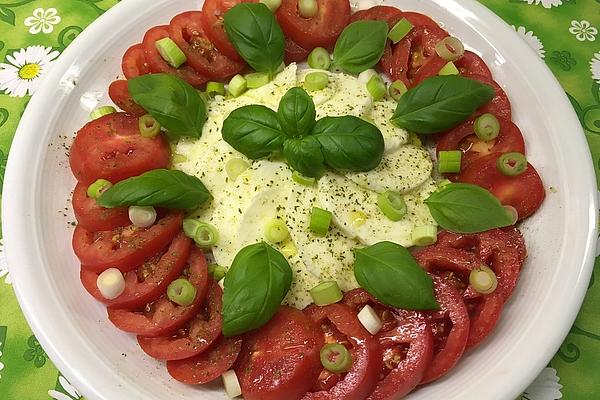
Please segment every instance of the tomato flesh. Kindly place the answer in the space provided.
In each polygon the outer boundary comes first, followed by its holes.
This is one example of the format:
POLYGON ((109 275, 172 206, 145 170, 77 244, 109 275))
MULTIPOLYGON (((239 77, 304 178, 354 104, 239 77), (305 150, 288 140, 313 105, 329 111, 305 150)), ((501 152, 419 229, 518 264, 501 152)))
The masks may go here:
POLYGON ((512 107, 507 95, 503 89, 492 79, 485 76, 472 74, 467 77, 469 78, 487 84, 494 88, 495 92, 494 98, 488 103, 477 110, 476 115, 482 115, 480 114, 490 113, 500 118, 507 120, 511 120, 512 116, 512 107))
POLYGON ((135 44, 128 49, 125 53, 122 60, 122 70, 126 79, 131 79, 139 76, 148 74, 151 72, 150 67, 146 60, 145 55, 144 48, 142 44, 135 44))
POLYGON ((87 196, 87 186, 78 182, 73 192, 72 203, 75 216, 79 225, 88 230, 93 231, 102 231, 111 230, 116 228, 130 225, 131 223, 129 219, 127 207, 122 207, 110 209, 99 206, 96 200, 87 196))
POLYGON ((477 75, 485 77, 490 80, 493 80, 492 74, 488 67, 483 59, 476 54, 470 51, 466 50, 464 53, 464 55, 454 62, 455 65, 460 72, 461 75, 466 76, 477 75))
POLYGON ((304 48, 299 45, 295 42, 290 39, 286 39, 285 53, 284 60, 286 64, 294 62, 300 62, 305 61, 308 57, 311 51, 304 48))
POLYGON ((127 113, 138 117, 146 114, 145 110, 133 100, 129 93, 128 86, 128 82, 125 80, 116 80, 110 84, 108 90, 108 94, 110 98, 119 108, 127 113))

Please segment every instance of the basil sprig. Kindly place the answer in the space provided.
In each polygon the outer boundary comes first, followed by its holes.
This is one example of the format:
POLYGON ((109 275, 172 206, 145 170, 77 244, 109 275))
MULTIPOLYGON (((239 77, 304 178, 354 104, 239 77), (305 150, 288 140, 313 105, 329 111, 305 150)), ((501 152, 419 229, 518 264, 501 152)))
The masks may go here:
POLYGON ((380 301, 390 306, 412 310, 430 310, 439 309, 439 305, 436 300, 433 288, 433 281, 419 265, 407 249, 400 245, 390 242, 381 242, 366 248, 355 250, 354 274, 361 287, 380 301))
POLYGON ((168 131, 168 135, 172 140, 184 136, 199 138, 202 133, 202 129, 207 118, 206 105, 197 90, 186 82, 179 78, 169 74, 160 73, 144 75, 128 80, 128 90, 134 101, 150 114, 168 131))
POLYGON ((460 233, 477 233, 496 228, 505 227, 512 224, 512 218, 497 198, 488 191, 476 185, 459 183, 451 183, 437 190, 425 201, 435 221, 443 228, 450 231, 460 233))
POLYGON ((382 21, 357 21, 350 24, 342 31, 336 43, 333 54, 333 68, 338 68, 346 72, 354 74, 358 74, 376 65, 380 60, 384 52, 388 31, 388 25, 382 21))
POLYGON ((257 159, 267 157, 275 153, 282 152, 289 165, 295 170, 306 176, 318 178, 322 176, 327 166, 337 170, 346 170, 364 172, 375 168, 382 160, 384 148, 383 136, 376 126, 354 116, 328 117, 315 121, 315 107, 312 99, 302 88, 292 88, 282 99, 277 112, 263 106, 250 105, 236 109, 224 121, 222 131, 223 139, 238 151, 252 159, 257 159))
POLYGON ((225 276, 222 313, 223 319, 222 329, 224 336, 228 337, 241 334, 260 327, 270 320, 277 311, 282 301, 289 290, 293 277, 293 273, 287 261, 283 255, 263 241, 243 248, 235 257, 229 270, 225 276))
POLYGON ((490 86, 474 80, 459 76, 440 76, 429 78, 410 90, 401 97, 391 121, 397 126, 419 134, 428 134, 441 132, 455 127, 470 118, 476 110, 490 101, 495 95, 494 89, 490 86))
POLYGON ((224 25, 229 39, 242 58, 253 68, 257 71, 264 72, 274 75, 284 61, 285 39, 282 30, 273 14, 264 3, 239 3, 224 14, 224 25))
POLYGON ((210 193, 198 178, 177 170, 157 169, 145 173, 139 176, 129 178, 119 182, 104 192, 97 200, 98 205, 107 208, 112 208, 126 206, 154 206, 173 209, 190 209, 200 205, 211 198, 210 193))

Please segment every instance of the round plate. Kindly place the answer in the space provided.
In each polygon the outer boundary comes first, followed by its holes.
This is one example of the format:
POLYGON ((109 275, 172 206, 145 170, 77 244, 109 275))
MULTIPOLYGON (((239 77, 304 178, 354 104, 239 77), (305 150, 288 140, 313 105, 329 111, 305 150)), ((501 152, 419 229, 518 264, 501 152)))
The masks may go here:
MULTIPOLYGON (((168 23, 171 17, 184 10, 199 9, 199 2, 190 0, 129 0, 120 3, 87 28, 59 59, 29 104, 18 130, 11 150, 5 179, 3 205, 5 248, 12 278, 21 307, 38 339, 61 372, 90 400, 226 399, 218 384, 200 388, 183 385, 169 378, 164 365, 144 355, 133 336, 120 332, 107 321, 105 308, 86 293, 79 282, 79 265, 71 249, 72 213, 68 200, 75 183, 68 167, 67 152, 74 132, 87 121, 89 108, 109 101, 104 97, 109 83, 120 75, 121 56, 129 45, 140 41, 144 32, 151 26, 168 23)), ((493 335, 480 347, 466 356, 447 377, 407 397, 412 400, 443 398, 447 400, 472 399, 514 399, 549 361, 567 333, 581 304, 591 274, 596 240, 596 183, 587 145, 580 125, 563 91, 551 73, 537 56, 512 29, 486 8, 472 0, 390 1, 385 2, 424 13, 443 23, 445 28, 483 56, 512 101, 515 120, 524 132, 531 160, 538 169, 548 189, 546 201, 540 211, 523 225, 529 254, 520 282, 493 335)))

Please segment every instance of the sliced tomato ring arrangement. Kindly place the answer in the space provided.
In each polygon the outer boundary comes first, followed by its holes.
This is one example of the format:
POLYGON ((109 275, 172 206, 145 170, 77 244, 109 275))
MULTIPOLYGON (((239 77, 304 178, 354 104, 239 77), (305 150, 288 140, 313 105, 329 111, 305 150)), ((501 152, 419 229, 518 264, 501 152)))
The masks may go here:
POLYGON ((204 310, 197 314, 186 326, 164 336, 154 337, 150 337, 138 336, 138 342, 141 348, 149 355, 157 359, 164 360, 179 360, 193 357, 207 350, 221 336, 222 324, 222 318, 221 314, 222 306, 222 291, 219 285, 211 279, 204 307, 204 310))
POLYGON ((493 80, 492 74, 488 67, 483 59, 473 52, 466 50, 462 57, 453 62, 460 72, 461 75, 465 76, 478 75, 486 78, 490 80, 493 80))
POLYGON ((128 113, 138 117, 146 114, 146 111, 142 107, 135 103, 131 96, 129 92, 127 80, 116 80, 110 84, 108 90, 108 94, 111 100, 122 110, 128 113))
POLYGON ((157 299, 164 294, 168 285, 176 278, 180 276, 187 263, 191 249, 192 243, 183 233, 179 233, 171 243, 166 252, 160 253, 143 264, 135 270, 128 272, 124 275, 125 283, 125 288, 122 294, 116 298, 111 300, 104 298, 97 287, 98 272, 93 271, 83 266, 80 272, 80 278, 83 285, 89 293, 99 301, 113 308, 124 308, 128 309, 141 307, 157 299))
POLYGON ((109 181, 113 184, 127 178, 139 175, 149 170, 169 167, 171 153, 169 145, 162 135, 151 138, 145 138, 140 134, 138 118, 124 113, 113 113, 89 122, 78 131, 71 147, 69 161, 72 172, 80 183, 88 185, 101 178, 109 181))
POLYGON ((76 219, 79 225, 87 230, 94 231, 104 231, 111 230, 116 228, 130 225, 131 223, 129 219, 127 207, 122 207, 110 209, 102 207, 97 204, 96 199, 88 197, 87 192, 87 186, 78 182, 73 192, 72 201, 73 208, 76 219))
POLYGON ((154 337, 161 336, 174 331, 182 327, 196 315, 206 296, 209 279, 206 261, 203 253, 198 249, 194 249, 191 253, 189 259, 189 270, 187 277, 196 289, 196 295, 192 304, 184 307, 171 302, 165 293, 157 300, 140 309, 132 310, 108 308, 108 317, 115 326, 123 331, 143 336, 154 337))
POLYGON ((122 70, 124 75, 126 79, 131 79, 143 75, 151 73, 150 67, 146 60, 144 48, 142 44, 135 44, 128 49, 124 54, 122 60, 122 70))

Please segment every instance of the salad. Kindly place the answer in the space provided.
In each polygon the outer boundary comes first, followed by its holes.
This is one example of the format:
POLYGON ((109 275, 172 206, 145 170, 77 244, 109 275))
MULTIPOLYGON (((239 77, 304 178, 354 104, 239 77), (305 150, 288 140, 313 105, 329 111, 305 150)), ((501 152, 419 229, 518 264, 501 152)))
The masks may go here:
POLYGON ((450 372, 467 351, 482 343, 495 326, 518 281, 526 256, 525 242, 516 225, 539 209, 545 197, 543 182, 527 158, 522 132, 511 120, 511 103, 482 59, 427 16, 383 5, 353 12, 349 0, 205 0, 201 10, 180 13, 166 25, 148 29, 141 43, 131 46, 122 57, 123 79, 114 81, 107 90, 115 106, 98 107, 76 135, 70 151, 70 167, 77 181, 72 202, 78 224, 73 235, 73 250, 81 262, 80 279, 89 294, 106 305, 109 319, 119 330, 135 334, 142 351, 165 363, 171 377, 186 384, 202 385, 221 378, 228 396, 248 399, 399 399, 450 372))

